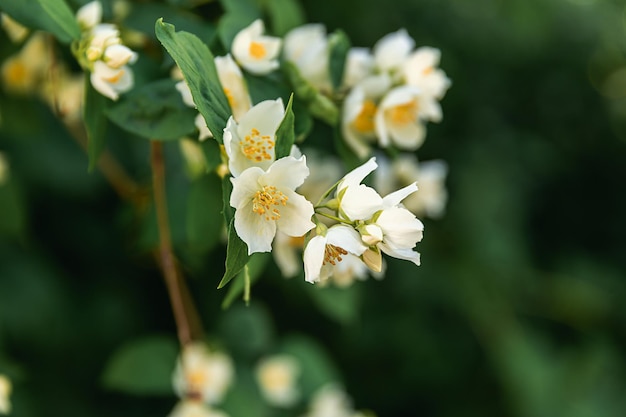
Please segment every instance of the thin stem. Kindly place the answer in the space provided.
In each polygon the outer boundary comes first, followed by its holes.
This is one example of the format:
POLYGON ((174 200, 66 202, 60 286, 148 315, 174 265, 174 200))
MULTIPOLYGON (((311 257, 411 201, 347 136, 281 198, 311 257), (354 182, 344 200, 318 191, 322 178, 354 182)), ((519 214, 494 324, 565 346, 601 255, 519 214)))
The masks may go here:
POLYGON ((352 225, 352 222, 340 218, 329 214, 317 211, 316 210, 316 214, 320 215, 325 217, 336 221, 342 223, 352 225))
POLYGON ((199 319, 185 283, 178 269, 172 248, 165 188, 165 168, 162 143, 157 141, 151 141, 151 163, 153 174, 153 188, 159 234, 159 260, 169 295, 181 345, 185 345, 200 337, 199 319))

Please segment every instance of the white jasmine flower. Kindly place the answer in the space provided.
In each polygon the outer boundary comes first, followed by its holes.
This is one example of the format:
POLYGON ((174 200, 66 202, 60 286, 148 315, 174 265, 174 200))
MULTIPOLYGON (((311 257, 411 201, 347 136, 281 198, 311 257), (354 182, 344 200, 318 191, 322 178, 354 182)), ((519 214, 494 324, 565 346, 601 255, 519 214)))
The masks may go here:
POLYGON ((168 416, 169 417, 228 417, 228 415, 222 411, 214 409, 204 403, 191 400, 184 400, 179 402, 168 416))
POLYGON ((202 114, 198 113, 196 116, 195 121, 195 125, 199 132, 198 140, 203 141, 209 138, 211 138, 214 136, 208 127, 206 121, 202 115, 202 114))
POLYGON ((104 61, 95 61, 93 69, 90 78, 91 83, 96 90, 103 95, 113 100, 117 100, 120 93, 124 93, 132 88, 134 82, 133 71, 125 65, 118 69, 109 67, 104 61))
POLYGON ((263 35, 265 31, 263 20, 257 19, 250 25, 239 32, 234 38, 231 52, 235 59, 243 68, 252 73, 258 75, 265 75, 278 68, 279 64, 277 58, 281 45, 281 39, 275 37, 263 35))
POLYGON ((392 143, 400 148, 408 150, 416 150, 422 145, 426 135, 425 120, 437 121, 441 120, 441 109, 437 101, 423 95, 417 87, 405 85, 393 89, 383 98, 375 116, 375 123, 380 146, 387 147, 392 143))
POLYGON ((367 162, 356 168, 346 175, 339 181, 336 192, 336 196, 339 201, 339 215, 343 218, 350 221, 365 220, 369 218, 378 210, 382 209, 382 197, 372 188, 360 183, 364 178, 377 168, 375 157, 371 157, 367 162))
POLYGON ((104 52, 104 56, 103 60, 110 68, 118 69, 123 66, 127 64, 136 62, 138 55, 136 53, 126 46, 121 44, 115 44, 106 48, 104 52))
POLYGON ((353 227, 340 224, 331 227, 324 232, 312 238, 305 247, 304 254, 305 281, 312 283, 324 280, 333 275, 335 266, 342 263, 348 254, 359 256, 368 248, 361 241, 359 234, 353 227))
POLYGON ((399 71, 413 49, 415 45, 415 41, 409 35, 405 29, 401 29, 395 32, 387 34, 376 43, 373 48, 373 53, 377 68, 381 71, 394 74, 399 71))
POLYGON ((45 77, 50 67, 50 55, 47 47, 44 33, 40 32, 32 35, 22 48, 20 52, 6 59, 2 64, 0 69, 3 83, 7 90, 22 94, 28 94, 37 91, 45 77))
POLYGON ((447 201, 447 194, 445 183, 448 169, 445 161, 437 160, 418 162, 415 154, 404 154, 399 156, 392 162, 383 157, 378 157, 379 167, 375 174, 374 181, 376 189, 385 194, 399 186, 404 186, 416 181, 420 190, 406 197, 402 202, 404 207, 418 216, 425 215, 432 218, 439 218, 443 215, 447 201))
POLYGON ((76 17, 80 27, 83 30, 91 29, 92 28, 101 22, 103 12, 101 3, 98 1, 92 1, 80 7, 76 13, 76 17))
POLYGON ((374 141, 376 137, 375 115, 376 115, 378 108, 377 104, 381 96, 386 93, 392 83, 388 75, 382 74, 383 75, 372 76, 365 79, 351 90, 344 101, 342 116, 342 133, 346 143, 356 154, 361 159, 367 157, 370 153, 370 143, 374 141))
POLYGON ((283 119, 285 111, 281 98, 274 100, 268 100, 258 103, 242 116, 238 124, 233 117, 230 117, 224 130, 224 135, 223 139, 226 152, 229 158, 229 168, 233 176, 237 177, 246 169, 253 166, 266 170, 275 160, 275 133, 283 119))
POLYGON ((300 394, 296 383, 300 373, 300 367, 295 357, 283 354, 281 355, 276 355, 262 359, 256 369, 256 378, 259 384, 263 397, 272 405, 280 407, 288 407, 293 405, 298 401, 300 394))
POLYGON ((306 24, 291 30, 285 35, 283 51, 285 59, 295 64, 303 78, 307 80, 313 86, 322 91, 332 91, 332 85, 329 70, 329 55, 328 42, 325 25, 320 24, 306 24))
POLYGON ((18 43, 24 40, 27 36, 29 32, 29 29, 13 19, 8 15, 4 13, 0 13, 0 23, 12 42, 18 43))
POLYGON ((276 161, 265 171, 258 167, 253 166, 244 171, 237 177, 231 178, 233 189, 230 199, 230 205, 236 208, 234 223, 237 234, 248 245, 248 254, 271 251, 271 244, 278 229, 290 236, 297 237, 304 235, 316 225, 310 220, 314 213, 312 204, 293 190, 303 183, 309 172, 304 155, 299 159, 289 156, 276 161))
POLYGON ((438 68, 441 54, 440 50, 430 47, 422 47, 414 51, 405 62, 403 66, 404 77, 407 84, 414 86, 419 88, 423 95, 440 100, 444 95, 451 83, 442 70, 438 68))
POLYGON ((0 414, 9 414, 11 411, 11 406, 10 397, 12 389, 12 385, 10 380, 4 375, 0 374, 0 414))
POLYGON ((184 347, 173 375, 173 382, 174 388, 179 397, 194 399, 209 404, 218 404, 223 398, 226 391, 233 381, 234 370, 231 358, 223 353, 210 351, 207 346, 201 343, 193 343, 184 347))
POLYGON ((252 108, 252 103, 245 80, 239 67, 232 58, 230 54, 223 57, 215 57, 214 61, 219 79, 231 109, 234 120, 238 121, 252 108))
POLYGON ((351 47, 346 58, 344 74, 343 85, 349 88, 353 87, 366 78, 373 75, 375 65, 374 58, 369 48, 357 47, 351 47))
POLYGON ((295 276, 302 270, 302 261, 301 252, 304 245, 304 236, 296 237, 289 236, 279 231, 278 230, 272 245, 272 252, 273 258, 276 264, 285 278, 290 278, 295 276))

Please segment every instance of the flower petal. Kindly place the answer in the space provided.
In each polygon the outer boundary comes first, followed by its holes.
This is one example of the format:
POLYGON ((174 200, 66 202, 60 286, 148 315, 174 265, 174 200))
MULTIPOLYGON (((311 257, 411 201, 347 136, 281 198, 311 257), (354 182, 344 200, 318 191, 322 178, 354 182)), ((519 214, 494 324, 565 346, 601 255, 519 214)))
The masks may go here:
POLYGON ((283 189, 282 192, 288 199, 286 205, 279 208, 280 212, 280 217, 276 222, 278 229, 282 232, 293 237, 298 237, 303 235, 316 226, 311 220, 314 211, 312 203, 302 196, 291 190, 283 189))
POLYGON ((359 256, 367 249, 361 241, 359 233, 353 228, 349 226, 338 224, 340 225, 335 225, 329 228, 327 232, 327 242, 335 246, 340 247, 353 254, 359 256))
POLYGON ((300 158, 296 158, 289 156, 276 160, 268 169, 264 176, 258 180, 263 185, 274 185, 283 192, 287 189, 293 190, 302 184, 309 174, 309 169, 306 164, 306 156, 302 155, 300 158))
POLYGON ((264 216, 260 215, 253 211, 253 202, 252 199, 247 203, 240 207, 235 211, 234 222, 235 229, 240 238, 248 245, 248 254, 259 252, 270 252, 273 240, 276 233, 276 222, 266 220, 264 216))
POLYGON ((372 188, 361 184, 361 185, 350 187, 347 188, 341 199, 339 211, 351 221, 362 220, 367 220, 377 211, 383 209, 383 201, 381 196, 372 188))
POLYGON ((326 242, 326 237, 319 235, 312 238, 308 243, 304 250, 303 261, 304 261, 305 281, 312 283, 320 281, 320 273, 323 263, 325 254, 326 242))
POLYGON ((377 158, 373 157, 366 162, 360 166, 356 168, 344 176, 337 186, 337 190, 340 191, 347 187, 356 186, 360 184, 366 176, 372 172, 377 168, 376 159, 377 158))

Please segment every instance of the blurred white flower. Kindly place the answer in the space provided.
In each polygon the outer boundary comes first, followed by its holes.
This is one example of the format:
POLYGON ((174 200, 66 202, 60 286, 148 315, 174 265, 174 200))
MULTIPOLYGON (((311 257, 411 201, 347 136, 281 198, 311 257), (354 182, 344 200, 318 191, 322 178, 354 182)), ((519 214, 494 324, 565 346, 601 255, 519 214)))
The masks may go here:
POLYGON ((336 385, 325 385, 316 391, 309 405, 309 412, 304 417, 360 417, 364 414, 354 410, 351 400, 342 388, 336 385))
POLYGON ((246 83, 239 67, 232 58, 230 54, 223 57, 215 57, 214 60, 219 80, 226 96, 232 112, 233 118, 238 121, 249 111, 252 106, 251 100, 246 83))
POLYGON ((284 117, 285 110, 281 98, 274 100, 266 100, 257 104, 241 117, 238 124, 233 117, 230 117, 224 130, 224 142, 225 150, 229 158, 229 168, 233 176, 237 177, 247 168, 255 166, 265 170, 275 161, 275 134, 284 117))
POLYGON ((334 268, 343 262, 349 253, 358 257, 363 254, 367 248, 361 241, 359 233, 351 226, 341 224, 337 224, 322 232, 309 240, 304 250, 304 261, 305 279, 307 282, 314 283, 326 279, 334 274, 334 268))
POLYGON ((178 402, 174 409, 170 413, 167 417, 229 417, 224 411, 214 409, 204 403, 191 400, 183 400, 178 402))
POLYGON ((219 352, 211 352, 205 344, 197 342, 185 346, 179 359, 173 375, 173 385, 176 393, 182 399, 194 399, 209 404, 216 404, 221 402, 234 377, 234 368, 231 358, 226 354, 219 352))
POLYGON ((9 91, 21 94, 28 94, 37 92, 46 75, 50 67, 50 53, 46 43, 45 33, 41 32, 37 32, 31 36, 18 53, 6 59, 2 64, 0 69, 2 76, 2 81, 5 88, 9 91))
POLYGON ((376 137, 376 133, 375 116, 378 110, 377 104, 381 97, 387 92, 391 85, 391 81, 388 75, 382 74, 380 75, 368 77, 351 89, 343 103, 342 119, 341 123, 342 133, 347 145, 355 152, 358 157, 362 159, 366 157, 370 154, 371 143, 375 141, 376 137))
POLYGON ((138 55, 136 53, 126 46, 121 44, 115 44, 106 48, 104 52, 103 59, 106 64, 111 68, 118 69, 123 66, 127 64, 136 62, 138 55))
POLYGON ((92 28, 101 22, 103 12, 101 3, 97 0, 88 3, 79 8, 76 14, 76 18, 80 26, 81 30, 87 30, 92 28))
POLYGON ((419 190, 404 199, 402 205, 417 216, 425 215, 431 218, 439 218, 444 214, 447 201, 447 192, 445 184, 448 168, 444 160, 423 161, 419 162, 414 154, 402 154, 391 162, 383 157, 378 157, 379 168, 374 175, 374 184, 376 189, 385 194, 396 188, 417 182, 419 190))
POLYGON ((415 41, 410 36, 404 28, 397 31, 387 34, 376 43, 373 48, 374 59, 377 67, 380 71, 389 73, 395 77, 401 69, 415 45, 415 41))
POLYGON ((236 209, 234 220, 235 229, 238 235, 248 245, 248 254, 271 251, 271 245, 278 229, 290 236, 297 237, 304 235, 316 225, 310 220, 314 213, 313 206, 309 201, 294 191, 298 186, 302 184, 309 173, 305 156, 298 159, 290 156, 275 161, 266 171, 258 167, 253 166, 245 170, 237 177, 231 178, 233 189, 230 199, 230 205, 236 209))
POLYGON ((0 374, 0 414, 9 414, 11 411, 11 406, 10 397, 12 389, 12 384, 8 377, 4 375, 0 374))
POLYGON ((0 23, 12 42, 18 43, 24 40, 27 36, 29 32, 29 29, 18 22, 5 13, 0 13, 0 23))
POLYGON ((89 39, 89 43, 85 52, 86 58, 91 62, 97 61, 102 59, 106 49, 111 46, 121 44, 120 32, 116 26, 112 24, 101 23, 90 29, 87 33, 89 39))
POLYGON ((343 82, 344 86, 349 88, 353 87, 368 77, 373 75, 375 66, 374 58, 369 48, 357 47, 352 47, 348 52, 346 59, 343 82))
POLYGON ((101 94, 113 100, 117 100, 120 93, 124 93, 132 88, 134 82, 133 71, 125 65, 120 68, 112 68, 102 61, 96 61, 93 65, 93 70, 90 76, 90 80, 93 87, 101 94))
POLYGON ((62 119, 69 122, 77 122, 82 118, 83 102, 84 96, 85 78, 83 73, 75 74, 68 73, 66 68, 59 66, 59 72, 53 80, 46 80, 42 89, 43 97, 62 119))
POLYGON ((186 165, 188 175, 192 178, 197 178, 203 175, 207 172, 207 163, 206 158, 202 149, 197 141, 186 138, 182 138, 179 142, 179 146, 186 165))
MULTIPOLYGON (((193 101, 193 97, 190 89, 186 81, 183 79, 176 83, 175 87, 179 92, 183 101, 187 106, 192 108, 196 108, 195 102, 193 101)), ((182 77, 182 72, 181 75, 182 77)))
POLYGON ((404 77, 407 84, 418 87, 424 96, 431 97, 440 100, 444 95, 451 83, 442 70, 438 68, 441 54, 440 50, 430 47, 421 47, 414 51, 405 62, 403 66, 404 77))
POLYGON ((199 132, 198 140, 203 141, 209 138, 211 138, 214 136, 208 127, 205 119, 204 118, 200 112, 196 116, 194 123, 199 132))
POLYGON ((424 96, 417 87, 405 85, 391 90, 382 100, 375 116, 375 122, 378 139, 381 147, 387 147, 393 144, 402 149, 409 150, 416 150, 422 145, 426 135, 425 120, 436 121, 441 121, 441 109, 438 102, 434 98, 424 96))
POLYGON ((303 78, 316 88, 327 92, 332 90, 332 84, 329 71, 329 55, 328 42, 325 25, 320 24, 306 24, 293 29, 286 34, 284 40, 283 54, 285 59, 295 64, 303 78))
POLYGON ((269 404, 280 407, 288 407, 294 405, 300 397, 300 392, 297 386, 297 382, 300 372, 300 366, 295 357, 283 354, 263 358, 256 367, 256 378, 261 390, 263 396, 269 404))
POLYGON ((282 42, 280 38, 264 35, 265 30, 263 20, 257 19, 247 27, 241 30, 234 38, 231 50, 233 56, 238 63, 245 69, 251 73, 258 75, 265 75, 278 68, 279 64, 277 59, 282 42))

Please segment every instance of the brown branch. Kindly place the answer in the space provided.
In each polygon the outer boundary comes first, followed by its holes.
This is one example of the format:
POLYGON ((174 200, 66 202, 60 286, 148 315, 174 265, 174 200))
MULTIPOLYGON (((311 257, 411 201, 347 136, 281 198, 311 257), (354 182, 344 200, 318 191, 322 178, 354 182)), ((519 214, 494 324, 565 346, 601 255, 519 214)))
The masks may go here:
POLYGON ((178 331, 178 335, 181 345, 185 345, 201 337, 201 328, 199 318, 187 288, 178 268, 172 248, 165 188, 165 168, 162 143, 157 141, 151 141, 151 163, 153 174, 153 189, 160 243, 158 255, 158 261, 161 267, 170 298, 172 308, 178 331))

